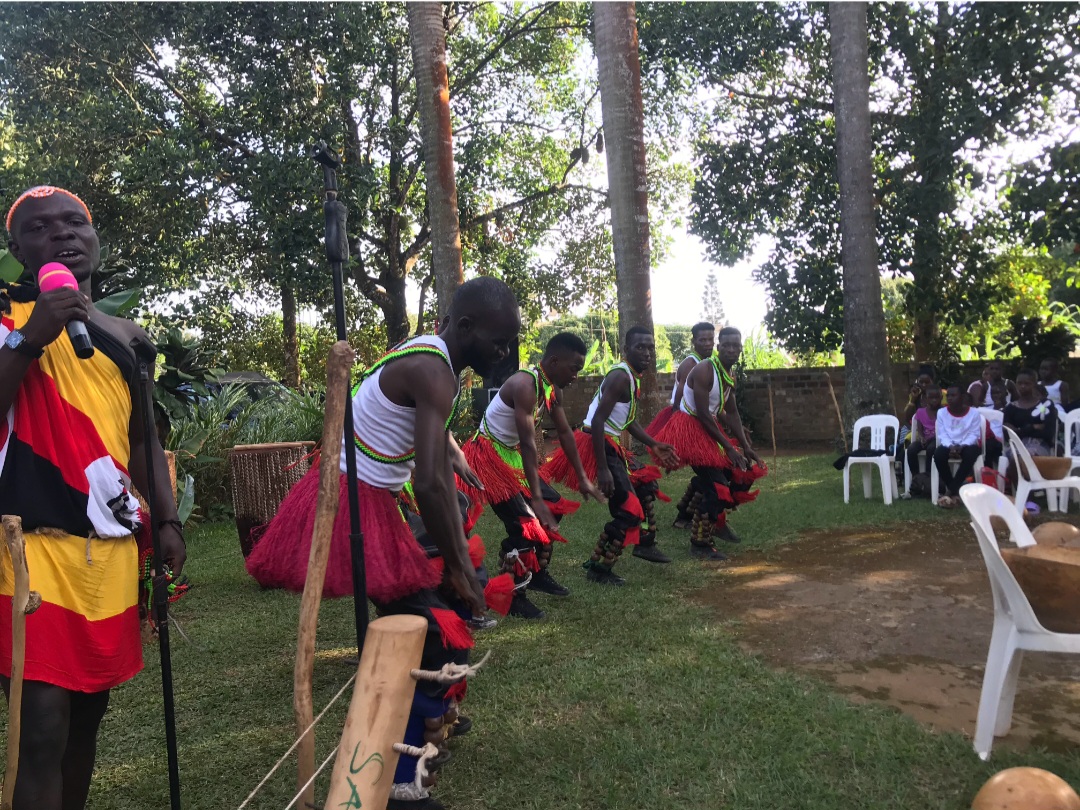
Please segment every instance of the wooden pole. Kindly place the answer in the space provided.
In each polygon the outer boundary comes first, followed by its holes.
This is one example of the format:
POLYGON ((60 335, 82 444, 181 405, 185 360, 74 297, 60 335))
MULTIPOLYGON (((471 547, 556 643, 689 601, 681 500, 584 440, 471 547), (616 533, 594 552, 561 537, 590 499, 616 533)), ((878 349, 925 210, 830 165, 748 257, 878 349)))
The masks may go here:
POLYGON ((340 499, 340 458, 345 408, 350 402, 348 395, 350 374, 355 357, 347 341, 337 341, 328 353, 325 411, 322 439, 318 499, 298 626, 297 652, 294 668, 294 713, 298 736, 304 735, 297 750, 297 792, 304 791, 302 806, 314 806, 314 784, 305 788, 315 771, 315 738, 313 729, 305 732, 313 722, 313 706, 312 685, 317 624, 332 534, 340 499))
POLYGON ((770 413, 770 425, 771 433, 774 468, 774 475, 777 462, 777 449, 775 425, 775 417, 773 391, 771 379, 767 381, 770 413))
POLYGON ((412 704, 415 685, 410 673, 420 662, 429 623, 421 617, 410 615, 393 615, 377 619, 370 624, 359 666, 355 688, 335 760, 328 797, 323 806, 327 808, 386 808, 399 756, 392 746, 402 740, 412 704))
POLYGON ((41 604, 40 594, 29 590, 29 575, 25 552, 25 544, 20 517, 4 515, 1 520, 14 574, 14 593, 12 603, 12 664, 8 704, 9 712, 5 775, 2 796, 0 800, 0 810, 11 810, 18 769, 19 753, 21 734, 21 706, 24 676, 26 641, 26 616, 36 610, 41 604))
POLYGON ((831 378, 828 372, 824 372, 825 376, 828 382, 830 393, 838 419, 841 431, 841 437, 844 444, 846 447, 846 432, 842 412, 839 405, 831 378))

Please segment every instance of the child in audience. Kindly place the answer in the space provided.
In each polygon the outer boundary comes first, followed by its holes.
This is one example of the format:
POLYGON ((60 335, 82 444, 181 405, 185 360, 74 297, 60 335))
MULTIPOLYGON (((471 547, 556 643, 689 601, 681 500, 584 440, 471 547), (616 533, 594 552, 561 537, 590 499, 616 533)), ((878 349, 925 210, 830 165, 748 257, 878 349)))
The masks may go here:
POLYGON ((936 444, 936 423, 937 413, 941 406, 942 396, 941 388, 932 385, 925 392, 924 396, 926 405, 917 409, 913 416, 918 428, 918 434, 913 436, 911 443, 907 451, 908 466, 913 474, 918 473, 918 456, 920 452, 926 452, 925 473, 930 476, 936 444))
POLYGON ((933 457, 939 473, 940 480, 947 493, 937 500, 939 506, 950 508, 959 505, 959 489, 973 473, 975 461, 981 452, 982 416, 977 410, 968 405, 967 394, 961 386, 953 385, 948 388, 946 396, 947 407, 936 412, 936 447, 933 457), (959 459, 960 463, 954 475, 948 462, 952 459, 959 459))

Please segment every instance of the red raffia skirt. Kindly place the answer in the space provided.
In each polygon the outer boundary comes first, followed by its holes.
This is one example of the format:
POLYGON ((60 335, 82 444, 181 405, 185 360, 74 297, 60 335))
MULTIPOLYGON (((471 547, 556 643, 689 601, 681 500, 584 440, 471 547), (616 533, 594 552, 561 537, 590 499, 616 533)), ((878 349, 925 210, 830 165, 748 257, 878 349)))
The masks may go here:
MULTIPOLYGON (((367 596, 378 602, 390 602, 424 589, 438 587, 441 578, 412 534, 398 506, 397 496, 389 490, 357 482, 364 549, 367 596)), ((315 466, 292 488, 246 561, 246 569, 263 587, 302 592, 304 587, 315 517, 320 470, 315 466)), ((324 599, 353 595, 347 477, 340 475, 340 505, 334 524, 323 592, 324 599)))
POLYGON ((457 487, 474 503, 483 503, 492 504, 505 502, 520 494, 528 500, 531 496, 522 469, 513 467, 502 455, 517 452, 507 449, 501 450, 486 436, 476 435, 464 444, 462 451, 470 467, 476 474, 484 485, 483 492, 471 487, 458 476, 457 487))
MULTIPOLYGON (((654 437, 658 441, 668 443, 674 447, 678 455, 682 466, 690 466, 719 468, 729 471, 734 482, 741 485, 749 485, 767 474, 767 468, 763 466, 753 465, 747 470, 737 470, 725 451, 703 428, 697 418, 682 411, 674 413, 663 429, 654 437)), ((735 448, 740 449, 738 441, 723 433, 735 448)))
POLYGON ((645 430, 651 436, 655 438, 659 432, 668 422, 674 413, 672 406, 668 405, 661 409, 645 430))
MULTIPOLYGON (((558 482, 576 490, 581 487, 573 465, 560 447, 540 469, 540 475, 547 482, 558 482)), ((605 434, 605 440, 628 466, 631 483, 635 486, 651 483, 661 479, 662 471, 654 465, 643 465, 631 464, 632 455, 609 435, 605 434)), ((584 471, 591 481, 596 481, 598 466, 593 447, 592 434, 579 429, 574 432, 575 443, 584 471)), ((662 500, 671 500, 665 495, 657 493, 662 500)))

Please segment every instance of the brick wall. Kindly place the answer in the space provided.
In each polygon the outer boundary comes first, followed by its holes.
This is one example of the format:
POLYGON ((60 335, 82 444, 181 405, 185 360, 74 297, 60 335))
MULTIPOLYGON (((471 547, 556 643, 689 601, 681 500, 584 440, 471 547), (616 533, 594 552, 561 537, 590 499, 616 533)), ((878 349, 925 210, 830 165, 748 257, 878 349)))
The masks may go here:
MULTIPOLYGON (((830 379, 838 403, 843 407, 846 370, 842 367, 820 368, 757 370, 745 373, 741 398, 743 412, 754 425, 755 444, 759 449, 771 447, 770 415, 768 389, 772 385, 777 449, 831 447, 839 435, 838 421, 829 386, 830 379)), ((564 392, 564 407, 571 425, 576 427, 583 422, 601 377, 581 377, 564 392)), ((894 407, 903 408, 907 401, 907 395, 918 374, 918 364, 893 364, 892 379, 894 407)), ((985 362, 962 363, 959 379, 965 386, 980 376, 985 362)), ((1074 397, 1080 396, 1080 369, 1066 369, 1062 373, 1074 397)), ((669 402, 674 379, 674 374, 659 374, 658 379, 664 401, 669 402)), ((1011 379, 1016 369, 1007 366, 1006 375, 1011 379)))

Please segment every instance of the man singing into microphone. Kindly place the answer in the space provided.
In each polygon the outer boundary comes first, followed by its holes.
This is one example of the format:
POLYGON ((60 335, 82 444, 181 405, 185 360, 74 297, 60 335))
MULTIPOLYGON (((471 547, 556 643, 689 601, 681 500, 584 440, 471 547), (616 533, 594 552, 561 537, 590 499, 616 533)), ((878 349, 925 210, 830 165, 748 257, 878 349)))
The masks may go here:
MULTIPOLYGON (((22 517, 31 589, 40 592, 44 604, 26 620, 25 679, 22 698, 22 726, 14 810, 65 810, 84 807, 94 766, 98 728, 108 705, 110 689, 132 678, 142 667, 138 601, 138 553, 133 533, 139 529, 139 507, 130 490, 131 484, 152 499, 166 562, 178 574, 186 555, 164 457, 155 435, 145 436, 133 411, 133 397, 141 395, 131 342, 149 340, 137 324, 97 312, 89 298, 91 273, 100 262, 99 240, 86 205, 75 195, 58 187, 38 186, 20 195, 6 215, 10 251, 26 268, 18 283, 0 286, 0 514, 22 517), (43 265, 66 265, 78 286, 40 289, 36 281, 43 265), (71 323, 84 323, 95 352, 75 351, 71 323), (157 491, 149 493, 144 441, 152 443, 157 491)), ((14 570, 6 546, 0 553, 0 683, 8 693, 12 668, 11 619, 14 570)))

